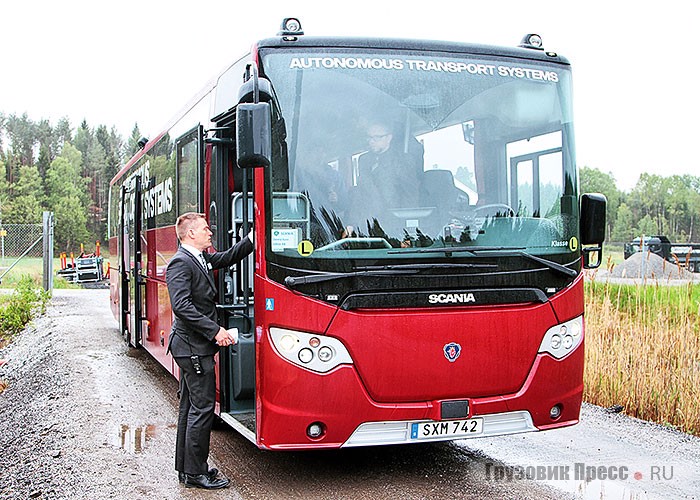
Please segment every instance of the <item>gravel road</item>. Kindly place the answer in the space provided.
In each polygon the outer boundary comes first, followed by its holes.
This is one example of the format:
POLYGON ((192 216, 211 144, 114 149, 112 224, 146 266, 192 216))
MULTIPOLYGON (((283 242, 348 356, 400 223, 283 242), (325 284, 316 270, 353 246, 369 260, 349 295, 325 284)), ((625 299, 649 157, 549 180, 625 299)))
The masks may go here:
POLYGON ((261 498, 347 499, 558 498, 654 499, 659 498, 696 498, 700 491, 700 439, 585 404, 580 425, 560 430, 489 439, 466 440, 453 443, 316 452, 267 452, 259 450, 226 427, 213 433, 211 465, 219 467, 232 481, 232 487, 214 493, 180 487, 173 469, 176 413, 176 382, 142 350, 128 349, 120 338, 109 308, 108 289, 92 290, 56 290, 45 315, 35 320, 13 343, 1 350, 0 378, 9 384, 0 397, 0 498, 105 499, 109 498, 200 499, 261 498))

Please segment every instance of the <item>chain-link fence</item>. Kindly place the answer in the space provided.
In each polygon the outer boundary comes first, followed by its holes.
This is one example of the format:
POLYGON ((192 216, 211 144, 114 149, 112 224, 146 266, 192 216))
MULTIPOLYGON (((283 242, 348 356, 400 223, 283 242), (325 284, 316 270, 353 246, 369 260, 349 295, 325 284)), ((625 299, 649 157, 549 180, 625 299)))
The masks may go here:
POLYGON ((42 224, 0 224, 0 285, 4 288, 13 288, 23 276, 29 275, 37 284, 41 284, 45 273, 43 269, 44 241, 44 229, 42 224))
MULTIPOLYGON (((15 259, 22 256, 28 249, 31 246, 41 239, 43 234, 43 227, 41 223, 36 224, 4 224, 0 225, 0 257, 3 262, 7 259, 15 259)), ((26 255, 28 257, 42 257, 43 249, 41 244, 37 243, 26 255)))

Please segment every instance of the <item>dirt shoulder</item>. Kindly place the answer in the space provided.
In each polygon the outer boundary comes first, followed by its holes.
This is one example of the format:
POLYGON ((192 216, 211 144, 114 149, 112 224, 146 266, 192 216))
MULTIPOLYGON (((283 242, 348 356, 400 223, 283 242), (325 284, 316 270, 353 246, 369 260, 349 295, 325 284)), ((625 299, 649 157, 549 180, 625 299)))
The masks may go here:
POLYGON ((91 499, 127 498, 216 500, 226 498, 372 499, 533 498, 696 498, 700 487, 700 439, 584 404, 580 425, 553 431, 421 446, 383 447, 330 451, 276 453, 261 451, 230 429, 213 432, 211 462, 233 480, 231 488, 213 492, 180 487, 174 469, 174 446, 177 411, 176 381, 143 350, 128 349, 119 335, 109 307, 109 290, 56 290, 47 311, 0 353, 7 363, 0 367, 0 380, 8 381, 8 388, 0 394, 0 499, 91 499), (571 471, 571 480, 514 481, 488 477, 492 467, 546 467, 571 471), (574 476, 578 465, 624 469, 631 475, 623 480, 580 480, 574 476))
POLYGON ((182 492, 174 474, 172 457, 176 418, 174 405, 162 403, 173 396, 166 393, 175 389, 174 380, 164 377, 163 390, 139 379, 147 375, 134 357, 145 356, 145 352, 129 351, 116 332, 116 324, 111 317, 108 290, 56 290, 45 315, 39 318, 0 353, 7 363, 0 368, 0 377, 9 384, 0 398, 0 498, 178 498, 182 492))

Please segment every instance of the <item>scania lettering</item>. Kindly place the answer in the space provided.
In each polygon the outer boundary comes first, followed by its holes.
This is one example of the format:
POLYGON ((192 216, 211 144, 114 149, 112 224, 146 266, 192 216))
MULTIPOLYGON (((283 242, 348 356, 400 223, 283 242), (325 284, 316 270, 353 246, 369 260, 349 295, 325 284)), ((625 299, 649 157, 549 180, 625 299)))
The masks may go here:
MULTIPOLYGON (((219 324, 239 331, 239 344, 220 349, 217 360, 217 415, 258 447, 273 450, 353 447, 469 438, 550 429, 575 424, 579 419, 584 361, 583 268, 600 265, 606 199, 600 194, 580 194, 574 151, 571 64, 561 55, 543 50, 538 36, 528 34, 517 47, 508 48, 439 41, 305 36, 297 19, 287 19, 277 36, 256 41, 250 51, 213 78, 154 139, 138 141, 142 148, 111 181, 109 210, 111 306, 128 345, 146 350, 177 378, 178 370, 167 350, 173 318, 164 273, 178 246, 174 225, 180 213, 204 212, 213 233, 213 247, 225 251, 253 227, 256 249, 248 260, 216 274, 219 324), (387 168, 379 168, 380 144, 393 160, 387 168)), ((178 72, 184 68, 160 68, 156 57, 151 69, 178 72)))
POLYGON ((449 293, 447 294, 433 294, 429 295, 429 302, 433 304, 438 303, 468 303, 477 301, 472 293, 449 293))

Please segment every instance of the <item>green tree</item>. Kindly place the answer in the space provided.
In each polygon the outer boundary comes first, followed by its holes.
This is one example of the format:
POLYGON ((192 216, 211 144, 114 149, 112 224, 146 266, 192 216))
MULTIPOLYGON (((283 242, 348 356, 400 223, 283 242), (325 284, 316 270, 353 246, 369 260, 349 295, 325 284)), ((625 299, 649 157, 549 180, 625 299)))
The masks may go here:
MULTIPOLYGON (((0 175, 0 225, 4 219, 5 221, 10 209, 10 197, 9 186, 6 180, 4 175, 0 175)), ((4 172, 5 167, 4 162, 0 157, 0 172, 4 172)))
POLYGON ((700 177, 691 176, 687 176, 689 185, 688 206, 687 205, 688 213, 688 235, 689 241, 694 242, 698 240, 697 232, 698 215, 700 215, 700 177))
MULTIPOLYGON (((630 207, 635 213, 636 217, 640 219, 647 217, 653 221, 655 228, 655 234, 668 234, 668 223, 666 217, 666 208, 669 201, 670 193, 670 180, 658 175, 643 173, 634 188, 631 192, 628 199, 630 207)), ((639 229, 644 230, 640 224, 639 229)))
POLYGON ((52 208, 54 212, 55 222, 54 234, 55 236, 55 245, 58 250, 69 252, 77 252, 81 243, 86 243, 90 236, 86 226, 87 224, 87 217, 85 209, 78 196, 71 195, 66 197, 60 198, 52 208))
POLYGON ((142 137, 137 123, 136 123, 128 140, 127 145, 126 152, 126 156, 129 158, 138 152, 141 148, 138 143, 142 137))
POLYGON ((3 137, 4 135, 3 130, 4 132, 6 118, 4 113, 0 111, 0 153, 4 152, 3 151, 3 137))
POLYGON ((72 142, 72 131, 70 123, 67 117, 62 117, 58 122, 54 130, 54 145, 56 154, 60 154, 61 149, 66 142, 72 142))
POLYGON ((647 214, 638 222, 637 232, 639 236, 643 235, 648 236, 662 234, 662 233, 659 229, 655 220, 647 214))
POLYGON ((90 234, 87 228, 87 209, 86 202, 87 181, 81 174, 82 155, 78 149, 67 142, 62 149, 61 153, 51 164, 46 176, 47 205, 50 210, 54 211, 56 223, 54 233, 56 248, 63 251, 76 251, 79 244, 89 242, 90 234))
POLYGON ((606 196, 607 200, 606 216, 607 232, 608 237, 612 239, 612 233, 616 224, 618 208, 622 200, 623 195, 616 185, 614 176, 610 173, 604 173, 594 168, 582 167, 580 170, 580 193, 600 193, 606 196))
POLYGON ((9 209, 7 212, 3 207, 3 222, 20 224, 37 223, 41 221, 41 216, 43 209, 43 193, 41 177, 37 168, 33 166, 20 166, 18 178, 12 187, 12 195, 9 205, 9 209))
POLYGON ((30 166, 34 164, 34 147, 37 141, 34 122, 29 119, 26 113, 19 117, 14 114, 7 117, 5 121, 5 130, 9 136, 11 152, 7 157, 8 161, 7 168, 8 180, 11 184, 15 182, 21 166, 30 166))
POLYGON ((635 227, 633 214, 629 207, 623 202, 618 208, 616 221, 615 222, 614 227, 610 236, 610 240, 616 242, 626 242, 632 239, 636 236, 638 231, 635 227))

